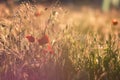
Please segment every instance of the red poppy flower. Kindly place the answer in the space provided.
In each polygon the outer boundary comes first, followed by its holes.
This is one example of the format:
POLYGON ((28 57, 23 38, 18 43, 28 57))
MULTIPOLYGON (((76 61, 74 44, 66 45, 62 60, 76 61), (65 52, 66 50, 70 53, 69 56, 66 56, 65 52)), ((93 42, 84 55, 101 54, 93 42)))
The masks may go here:
POLYGON ((113 19, 112 22, 113 25, 117 25, 118 23, 119 22, 115 19, 113 19))
POLYGON ((53 54, 54 52, 54 50, 53 50, 51 45, 49 43, 45 49, 42 49, 42 53, 46 54, 47 53, 53 54))
POLYGON ((43 45, 49 43, 49 37, 46 35, 45 34, 42 38, 38 39, 38 43, 41 45, 43 45))
POLYGON ((39 11, 37 11, 37 13, 36 11, 34 15, 37 17, 41 15, 39 11))
POLYGON ((35 42, 35 38, 32 36, 26 36, 27 40, 30 42, 35 42))
POLYGON ((55 53, 54 52, 54 50, 53 50, 51 45, 49 44, 48 43, 47 48, 48 52, 51 54, 55 53))

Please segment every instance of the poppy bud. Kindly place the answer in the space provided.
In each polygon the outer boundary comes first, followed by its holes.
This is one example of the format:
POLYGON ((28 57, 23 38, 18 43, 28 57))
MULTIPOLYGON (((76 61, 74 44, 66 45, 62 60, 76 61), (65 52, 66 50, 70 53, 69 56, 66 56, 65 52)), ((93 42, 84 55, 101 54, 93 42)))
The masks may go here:
POLYGON ((36 11, 34 15, 37 17, 41 15, 39 11, 37 11, 37 13, 36 11))
POLYGON ((119 22, 115 19, 113 19, 112 22, 113 25, 117 25, 118 23, 119 22))

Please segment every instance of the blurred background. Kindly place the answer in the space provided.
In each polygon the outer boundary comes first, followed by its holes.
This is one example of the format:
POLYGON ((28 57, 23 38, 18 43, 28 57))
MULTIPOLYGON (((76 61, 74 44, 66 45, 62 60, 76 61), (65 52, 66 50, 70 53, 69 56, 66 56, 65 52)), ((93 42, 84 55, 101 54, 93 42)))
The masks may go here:
POLYGON ((77 6, 81 6, 85 5, 86 6, 90 6, 95 8, 99 8, 103 10, 105 12, 109 11, 111 8, 119 9, 120 7, 119 3, 120 5, 120 0, 0 0, 0 3, 6 3, 8 7, 9 7, 14 4, 19 4, 23 2, 29 2, 33 4, 39 4, 37 3, 42 4, 49 4, 54 3, 58 1, 59 1, 60 4, 65 5, 77 6))

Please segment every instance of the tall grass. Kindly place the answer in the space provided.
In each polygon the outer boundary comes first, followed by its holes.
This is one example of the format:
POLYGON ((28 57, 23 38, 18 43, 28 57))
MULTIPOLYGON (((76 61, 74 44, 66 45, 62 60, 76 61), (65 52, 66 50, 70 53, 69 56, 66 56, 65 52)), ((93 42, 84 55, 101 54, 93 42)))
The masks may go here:
MULTIPOLYGON (((116 79, 114 80, 119 80, 120 71, 120 44, 119 37, 120 39, 119 32, 119 24, 116 25, 111 23, 105 22, 101 25, 99 25, 94 22, 92 22, 96 24, 89 23, 89 17, 87 20, 87 16, 82 18, 84 19, 83 20, 65 23, 65 16, 67 16, 66 10, 63 9, 57 6, 58 7, 56 10, 55 6, 51 7, 47 9, 46 8, 41 10, 38 9, 37 6, 26 3, 25 4, 21 4, 14 12, 12 16, 9 20, 10 20, 10 25, 9 23, 4 21, 0 23, 1 23, 0 30, 1 28, 0 39, 0 79, 3 80, 111 80, 116 79), (103 26, 105 27, 100 27, 103 26)), ((92 20, 94 20, 93 17, 92 20)))

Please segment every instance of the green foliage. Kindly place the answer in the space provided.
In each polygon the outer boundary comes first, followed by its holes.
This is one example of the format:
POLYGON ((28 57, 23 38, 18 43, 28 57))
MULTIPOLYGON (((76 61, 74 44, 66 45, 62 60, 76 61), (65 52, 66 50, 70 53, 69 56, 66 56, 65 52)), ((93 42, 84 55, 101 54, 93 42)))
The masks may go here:
MULTIPOLYGON (((63 51, 65 50, 66 52, 64 53, 66 53, 73 64, 74 68, 75 68, 76 72, 82 71, 82 70, 86 71, 89 77, 89 79, 87 80, 102 80, 106 79, 111 80, 116 79, 114 80, 119 80, 119 79, 120 71, 119 73, 120 65, 120 58, 119 60, 120 55, 119 51, 120 49, 116 46, 118 46, 118 37, 116 40, 115 37, 113 34, 106 34, 108 35, 108 39, 104 39, 104 40, 99 39, 100 35, 101 36, 103 35, 100 33, 95 34, 93 30, 91 29, 87 30, 87 32, 85 33, 86 29, 84 29, 80 26, 78 26, 74 25, 74 27, 70 27, 70 25, 67 31, 66 29, 66 33, 63 34, 67 35, 62 39, 64 47, 63 51)), ((79 24, 82 25, 83 25, 83 23, 79 24)), ((81 76, 80 74, 79 76, 81 76)))

